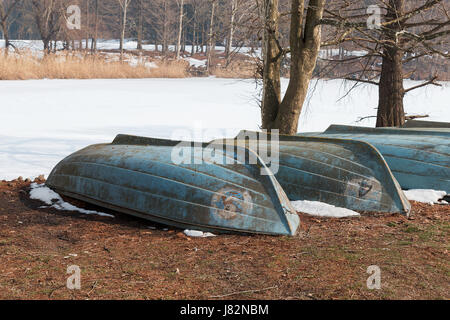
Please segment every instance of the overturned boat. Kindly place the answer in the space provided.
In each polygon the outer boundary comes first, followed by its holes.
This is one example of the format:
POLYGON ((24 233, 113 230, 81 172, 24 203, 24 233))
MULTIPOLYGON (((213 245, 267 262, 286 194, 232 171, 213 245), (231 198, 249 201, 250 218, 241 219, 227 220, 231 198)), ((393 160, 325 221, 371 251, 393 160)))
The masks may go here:
MULTIPOLYGON (((277 140, 279 150, 279 154, 276 158, 272 153, 271 159, 265 161, 274 173, 278 181, 291 201, 303 200, 318 201, 353 210, 363 211, 401 213, 408 215, 410 211, 410 204, 380 153, 369 143, 344 139, 317 137, 285 136, 280 135, 277 140)), ((246 141, 246 146, 255 151, 264 159, 266 154, 271 153, 266 149, 273 149, 271 139, 261 139, 258 133, 243 130, 234 141, 246 141), (258 145, 252 144, 251 140, 258 140, 258 145)), ((216 140, 217 144, 221 140, 216 140)))
POLYGON ((450 123, 448 122, 425 121, 423 121, 425 120, 408 120, 403 126, 403 128, 416 129, 416 128, 421 129, 426 129, 430 128, 437 129, 446 129, 450 130, 450 123))
POLYGON ((350 139, 364 141, 371 144, 377 148, 385 159, 393 173, 403 189, 428 189, 441 190, 450 193, 450 129, 444 128, 374 128, 358 127, 338 125, 332 125, 324 133, 314 133, 300 134, 303 136, 314 136, 350 139))
POLYGON ((208 146, 189 143, 182 145, 184 155, 180 162, 179 150, 175 149, 179 142, 173 141, 120 135, 110 144, 102 144, 90 146, 67 157, 54 168, 46 183, 51 188, 60 194, 120 212, 171 226, 220 233, 232 232, 277 235, 294 235, 300 223, 299 218, 280 185, 272 175, 262 174, 264 170, 270 171, 261 159, 249 149, 237 149, 248 156, 253 155, 257 160, 257 164, 248 164, 240 162, 236 155, 236 150, 227 150, 219 146, 212 151, 215 159, 223 157, 223 164, 207 160, 203 155, 198 154, 208 146))

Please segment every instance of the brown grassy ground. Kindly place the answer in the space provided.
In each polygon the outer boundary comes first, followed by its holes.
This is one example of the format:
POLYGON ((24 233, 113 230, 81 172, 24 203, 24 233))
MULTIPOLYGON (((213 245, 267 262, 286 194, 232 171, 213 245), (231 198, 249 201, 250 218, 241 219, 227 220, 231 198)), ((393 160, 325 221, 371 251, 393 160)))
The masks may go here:
POLYGON ((29 200, 27 188, 30 183, 18 182, 0 182, 0 299, 206 299, 226 295, 226 299, 450 299, 449 230, 449 206, 429 205, 413 203, 412 219, 396 215, 373 214, 351 219, 319 219, 302 215, 302 228, 296 237, 244 236, 231 235, 202 239, 190 239, 174 229, 164 230, 145 221, 119 214, 114 219, 39 208, 43 203, 29 200), (67 269, 70 265, 80 265, 82 286, 80 292, 66 289, 67 269), (382 290, 367 290, 367 267, 371 265, 377 265, 381 268, 382 290), (261 289, 267 290, 245 293, 238 292, 261 289))
POLYGON ((0 80, 10 80, 49 79, 104 79, 127 78, 183 78, 187 76, 187 63, 184 61, 161 61, 157 62, 158 68, 148 68, 141 64, 133 66, 127 62, 109 61, 107 56, 100 54, 96 56, 84 56, 68 54, 60 55, 51 54, 41 59, 28 53, 5 56, 0 52, 0 80))

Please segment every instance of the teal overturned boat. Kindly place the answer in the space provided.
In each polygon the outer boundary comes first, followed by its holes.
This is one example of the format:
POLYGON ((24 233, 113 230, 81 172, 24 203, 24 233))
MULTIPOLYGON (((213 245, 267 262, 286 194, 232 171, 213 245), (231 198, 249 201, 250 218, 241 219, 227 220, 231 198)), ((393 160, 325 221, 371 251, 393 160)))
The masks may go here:
MULTIPOLYGON (((409 215, 410 205, 381 155, 368 143, 343 139, 316 137, 283 136, 276 142, 258 139, 259 148, 254 148, 250 141, 236 139, 215 141, 208 143, 184 142, 123 135, 119 135, 112 143, 92 145, 65 158, 53 169, 46 183, 50 188, 63 195, 120 212, 171 226, 220 233, 248 233, 274 235, 295 235, 300 223, 299 217, 289 200, 302 200, 319 201, 359 211, 398 212, 409 215), (270 153, 271 159, 265 158, 270 153)), ((243 132, 248 135, 257 133, 243 132)))
POLYGON ((416 129, 432 129, 443 130, 447 129, 447 131, 450 130, 450 123, 448 122, 437 122, 433 121, 415 120, 409 120, 404 124, 403 128, 416 129))
POLYGON ((90 146, 69 156, 60 162, 52 171, 46 183, 51 188, 60 194, 120 212, 171 226, 220 233, 249 233, 275 235, 295 235, 300 222, 299 218, 280 185, 272 175, 260 174, 265 170, 269 171, 263 161, 249 149, 226 150, 218 146, 214 151, 215 159, 223 157, 223 165, 207 161, 198 152, 204 149, 206 145, 195 146, 191 143, 183 146, 184 161, 173 161, 180 156, 174 149, 178 142, 120 135, 110 144, 102 144, 90 146), (235 153, 242 152, 248 157, 252 154, 257 160, 255 164, 241 163, 235 153))
MULTIPOLYGON (((280 136, 279 137, 279 155, 273 159, 277 162, 269 164, 278 181, 291 201, 303 200, 324 202, 336 206, 358 211, 402 213, 408 215, 411 208, 410 204, 380 153, 371 145, 365 142, 342 139, 318 137, 280 136)), ((269 139, 261 139, 256 132, 243 131, 233 140, 227 140, 228 143, 238 143, 245 139, 245 146, 257 152, 264 158, 263 154, 268 154, 267 149, 271 149, 269 139), (256 138, 259 142, 267 140, 267 144, 253 145, 249 142, 256 138)), ((267 159, 265 163, 269 166, 267 159)), ((216 139, 216 143, 221 141, 216 139)))
POLYGON ((441 190, 450 193, 450 129, 443 124, 438 127, 392 128, 372 128, 332 125, 324 133, 313 133, 301 134, 301 136, 312 136, 349 139, 363 141, 369 143, 378 149, 383 156, 398 181, 403 189, 428 189, 441 190))

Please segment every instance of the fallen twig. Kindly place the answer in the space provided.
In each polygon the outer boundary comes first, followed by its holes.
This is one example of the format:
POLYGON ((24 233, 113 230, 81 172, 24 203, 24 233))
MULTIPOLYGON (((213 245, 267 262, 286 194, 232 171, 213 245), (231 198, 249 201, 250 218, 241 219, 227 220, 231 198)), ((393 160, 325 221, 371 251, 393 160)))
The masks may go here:
POLYGON ((274 286, 272 287, 265 288, 263 289, 249 290, 236 292, 223 295, 211 296, 209 297, 212 298, 221 298, 230 296, 239 294, 248 293, 253 293, 265 291, 278 288, 278 286, 274 286))
POLYGON ((91 293, 95 288, 98 282, 97 279, 92 286, 91 289, 87 294, 89 297, 91 293))

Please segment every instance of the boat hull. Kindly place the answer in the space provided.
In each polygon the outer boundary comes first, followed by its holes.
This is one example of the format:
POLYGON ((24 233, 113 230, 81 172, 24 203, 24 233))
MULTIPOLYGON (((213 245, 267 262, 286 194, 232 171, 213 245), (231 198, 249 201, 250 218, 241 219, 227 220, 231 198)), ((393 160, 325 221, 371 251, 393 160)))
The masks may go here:
POLYGON ((421 129, 377 128, 369 128, 333 125, 323 133, 310 133, 301 135, 341 138, 350 139, 368 142, 377 148, 385 159, 394 175, 403 189, 428 189, 441 190, 450 193, 450 130, 443 128, 439 129, 431 128, 425 130, 421 129))
POLYGON ((435 129, 445 129, 450 130, 450 123, 448 122, 437 122, 433 121, 413 120, 408 120, 403 127, 404 128, 413 129, 411 128, 426 129, 430 128, 435 129))
MULTIPOLYGON (((343 139, 290 136, 279 136, 279 154, 276 172, 275 176, 291 201, 303 200, 318 201, 358 211, 402 213, 408 215, 410 211, 410 204, 380 153, 368 143, 343 139)), ((234 140, 243 142, 258 135, 254 132, 244 131, 234 140)), ((258 145, 258 148, 247 143, 247 147, 264 154, 268 153, 266 149, 271 149, 270 143, 258 145)))
MULTIPOLYGON (((182 151, 191 153, 191 163, 174 163, 174 143, 167 141, 126 136, 120 136, 113 143, 90 146, 71 155, 62 161, 54 168, 47 181, 47 185, 59 193, 97 205, 156 222, 183 228, 190 228, 218 233, 249 233, 279 235, 294 235, 300 223, 299 218, 274 176, 261 175, 260 169, 266 166, 259 161, 254 166, 237 161, 236 154, 223 151, 223 155, 230 163, 218 164, 196 160, 196 149, 188 147, 182 151), (128 142, 124 144, 124 137, 128 142)), ((252 151, 244 150, 247 154, 252 151)))

